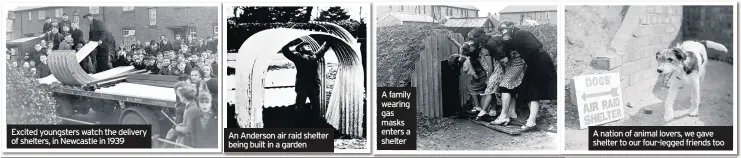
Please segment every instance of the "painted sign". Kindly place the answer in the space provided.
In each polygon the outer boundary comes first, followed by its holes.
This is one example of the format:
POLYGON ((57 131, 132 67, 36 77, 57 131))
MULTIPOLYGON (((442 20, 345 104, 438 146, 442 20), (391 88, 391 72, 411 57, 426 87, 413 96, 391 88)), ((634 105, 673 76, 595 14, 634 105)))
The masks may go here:
POLYGON ((600 125, 622 119, 625 115, 622 96, 620 77, 620 73, 612 73, 608 74, 601 74, 577 76, 574 77, 574 82, 576 94, 576 102, 578 106, 580 129, 584 129, 590 126, 600 125))

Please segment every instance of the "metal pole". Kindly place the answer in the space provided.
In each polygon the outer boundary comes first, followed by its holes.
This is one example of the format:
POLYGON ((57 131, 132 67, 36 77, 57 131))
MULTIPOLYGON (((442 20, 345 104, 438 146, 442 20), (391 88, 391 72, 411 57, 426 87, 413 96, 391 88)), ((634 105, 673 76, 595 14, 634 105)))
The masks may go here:
POLYGON ((67 121, 79 123, 89 125, 94 125, 98 123, 96 123, 88 122, 74 119, 63 117, 58 117, 61 119, 67 121))
POLYGON ((170 144, 184 148, 194 148, 183 144, 182 144, 170 141, 165 139, 159 138, 155 138, 155 140, 166 143, 170 144))

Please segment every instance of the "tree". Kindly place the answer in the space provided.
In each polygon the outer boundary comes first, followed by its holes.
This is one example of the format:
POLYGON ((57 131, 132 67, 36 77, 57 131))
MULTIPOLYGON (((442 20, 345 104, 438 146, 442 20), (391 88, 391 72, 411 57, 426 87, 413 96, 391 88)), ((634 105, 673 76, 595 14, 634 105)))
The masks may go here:
POLYGON ((231 9, 234 16, 227 19, 227 31, 226 33, 230 39, 226 41, 228 51, 232 52, 237 50, 245 40, 255 33, 268 28, 264 27, 256 28, 250 28, 246 27, 246 24, 255 24, 257 23, 266 25, 280 23, 308 23, 310 20, 313 7, 304 7, 300 6, 294 7, 259 7, 237 6, 231 9))
POLYGON ((290 22, 305 23, 309 21, 311 16, 311 12, 313 9, 313 7, 253 7, 237 6, 232 9, 235 16, 229 18, 230 24, 237 25, 241 23, 281 23, 290 22))
POLYGON ((339 21, 346 20, 350 19, 350 16, 346 10, 338 6, 334 6, 336 7, 331 7, 326 10, 321 10, 320 15, 315 18, 315 21, 319 21, 334 22, 339 21))

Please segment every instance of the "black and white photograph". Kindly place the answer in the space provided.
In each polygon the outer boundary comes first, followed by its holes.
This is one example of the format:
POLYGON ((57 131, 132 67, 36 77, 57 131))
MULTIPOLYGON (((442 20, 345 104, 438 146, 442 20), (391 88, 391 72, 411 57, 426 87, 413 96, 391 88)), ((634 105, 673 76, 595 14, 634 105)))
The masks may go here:
POLYGON ((369 132, 367 99, 366 60, 368 53, 368 29, 370 5, 361 3, 336 5, 329 3, 318 6, 232 6, 226 5, 224 11, 226 22, 226 58, 227 62, 226 91, 227 95, 226 128, 321 128, 334 130, 334 152, 349 150, 364 152, 370 152, 368 137, 369 132))
MULTIPOLYGON (((736 109, 735 100, 735 48, 735 7, 733 2, 727 5, 590 5, 586 6, 572 5, 565 7, 565 97, 566 101, 565 114, 565 150, 590 150, 591 139, 588 127, 601 126, 622 126, 633 127, 656 126, 662 130, 682 129, 679 126, 735 126, 736 109), (589 104, 590 100, 603 104, 589 104), (606 111, 608 115, 595 115, 606 111)), ((718 133, 735 133, 729 128, 725 131, 714 131, 718 133)))
POLYGON ((554 151, 558 149, 557 138, 557 41, 558 5, 511 5, 500 3, 463 3, 467 5, 374 5, 377 30, 376 41, 376 87, 416 87, 416 133, 416 150, 495 151, 554 151))
POLYGON ((219 97, 219 4, 205 4, 198 6, 145 6, 141 3, 134 6, 90 6, 69 4, 50 6, 3 4, 3 13, 8 15, 4 29, 6 33, 6 112, 5 119, 7 124, 62 125, 119 125, 140 124, 151 125, 152 148, 218 148, 220 120, 218 107, 219 97))

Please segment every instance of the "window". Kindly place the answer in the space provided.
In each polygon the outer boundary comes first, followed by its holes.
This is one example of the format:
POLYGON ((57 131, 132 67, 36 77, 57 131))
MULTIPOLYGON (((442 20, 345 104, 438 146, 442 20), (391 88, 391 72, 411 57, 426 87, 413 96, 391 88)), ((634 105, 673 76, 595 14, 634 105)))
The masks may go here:
POLYGON ((219 31, 219 30, 218 26, 214 26, 213 29, 214 34, 215 36, 218 35, 219 31))
POLYGON ((45 14, 46 16, 45 10, 41 10, 39 11, 38 12, 38 17, 40 20, 44 20, 45 18, 45 14))
POLYGON ((55 17, 62 17, 63 13, 64 15, 63 8, 58 8, 56 9, 55 10, 55 17))
POLYGON ((193 37, 197 37, 196 34, 197 36, 196 28, 194 27, 190 27, 189 30, 189 35, 193 37))
POLYGON ((31 21, 32 19, 32 12, 28 12, 28 20, 31 21))
POLYGON ((156 8, 150 8, 148 9, 149 13, 149 24, 152 25, 156 25, 157 22, 156 17, 156 8))
POLYGON ((124 37, 133 36, 135 35, 135 30, 123 30, 123 35, 124 37))
POLYGON ((122 6, 122 11, 126 12, 127 11, 134 11, 134 6, 124 6, 123 8, 122 6))
POLYGON ((136 41, 135 30, 128 29, 124 29, 122 33, 123 33, 123 42, 124 46, 129 46, 133 44, 136 44, 136 41))
POLYGON ((100 7, 89 7, 89 13, 94 14, 99 14, 99 11, 100 7))

